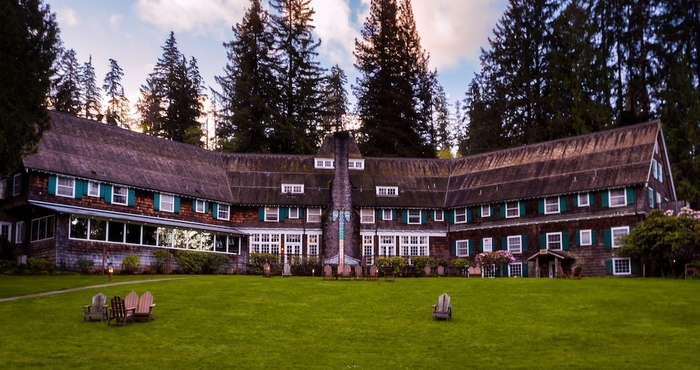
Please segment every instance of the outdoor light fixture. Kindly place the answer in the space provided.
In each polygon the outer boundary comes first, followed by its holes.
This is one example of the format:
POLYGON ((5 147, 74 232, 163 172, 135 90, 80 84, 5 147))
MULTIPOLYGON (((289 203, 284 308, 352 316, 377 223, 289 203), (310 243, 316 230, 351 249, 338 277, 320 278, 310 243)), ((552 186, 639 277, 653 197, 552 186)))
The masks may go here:
POLYGON ((111 263, 109 263, 108 266, 109 281, 111 282, 113 280, 113 276, 114 270, 111 263))

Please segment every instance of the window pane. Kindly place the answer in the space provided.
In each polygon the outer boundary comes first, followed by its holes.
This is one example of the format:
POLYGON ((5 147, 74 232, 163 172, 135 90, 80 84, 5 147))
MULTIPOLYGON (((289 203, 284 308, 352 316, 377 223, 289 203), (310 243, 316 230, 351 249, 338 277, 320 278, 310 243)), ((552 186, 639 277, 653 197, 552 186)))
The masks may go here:
POLYGON ((153 246, 157 245, 157 236, 158 230, 156 227, 144 225, 143 228, 143 244, 145 245, 149 245, 153 246))
POLYGON ((70 234, 70 238, 81 239, 87 239, 88 223, 88 218, 83 218, 75 217, 71 217, 70 234))
POLYGON ((98 220, 94 219, 90 221, 90 240, 99 240, 103 241, 106 240, 106 227, 107 221, 103 220, 98 220))
POLYGON ((126 227, 126 243, 133 244, 140 244, 141 242, 141 225, 135 224, 127 224, 126 227))
POLYGON ((108 241, 112 242, 116 242, 123 243, 124 241, 124 231, 125 227, 124 223, 110 221, 108 229, 109 229, 108 241))

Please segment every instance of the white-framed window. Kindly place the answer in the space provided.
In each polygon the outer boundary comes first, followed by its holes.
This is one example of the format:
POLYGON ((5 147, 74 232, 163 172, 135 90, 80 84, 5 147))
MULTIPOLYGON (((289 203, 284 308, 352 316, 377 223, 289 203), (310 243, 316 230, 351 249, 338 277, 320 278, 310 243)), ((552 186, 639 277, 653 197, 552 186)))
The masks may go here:
POLYGON ((631 258, 612 258, 613 270, 613 275, 631 275, 631 258))
POLYGON ((307 211, 307 222, 321 222, 322 209, 317 207, 315 208, 308 208, 307 211))
POLYGON ((287 255, 302 255, 302 234, 285 234, 285 240, 284 253, 287 255))
POLYGON ((547 245, 546 246, 548 250, 561 250, 562 248, 562 234, 561 232, 557 232, 555 233, 547 233, 546 236, 546 241, 547 245))
POLYGON ((578 203, 577 201, 579 207, 583 207, 590 206, 589 195, 588 193, 579 193, 578 195, 577 193, 578 201, 578 203))
POLYGON ((13 177, 13 196, 17 196, 21 194, 21 174, 15 174, 13 177))
POLYGON ((623 227, 617 227, 611 228, 612 246, 614 248, 618 248, 622 246, 623 238, 627 235, 629 234, 629 229, 628 225, 623 227))
POLYGON ((493 248, 493 238, 489 237, 482 239, 482 246, 483 252, 492 252, 493 248))
POLYGON ((316 158, 315 161, 315 168, 320 169, 333 169, 334 167, 334 161, 333 159, 323 158, 316 158))
POLYGON ((279 220, 279 208, 277 207, 265 207, 264 221, 269 222, 278 222, 279 220))
POLYGON ((223 204, 219 203, 217 207, 217 219, 224 220, 229 220, 230 218, 230 205, 228 204, 223 204))
POLYGON ((392 220, 393 218, 393 213, 391 209, 383 209, 381 210, 382 218, 380 219, 385 220, 392 220))
POLYGON ((366 224, 371 224, 375 222, 374 220, 375 214, 373 209, 364 209, 364 208, 360 210, 360 217, 361 223, 366 224))
POLYGON ((351 169, 360 170, 364 169, 364 159, 349 159, 348 162, 348 168, 351 169))
POLYGON ((523 271, 522 264, 523 263, 520 262, 516 263, 512 263, 508 265, 508 276, 511 277, 522 277, 523 275, 523 271))
POLYGON ((379 256, 396 256, 396 241, 395 236, 391 235, 380 235, 379 240, 380 244, 379 245, 379 256))
POLYGON ((560 202, 559 197, 547 197, 544 201, 544 208, 545 214, 551 214, 560 213, 560 202))
POLYGON ((394 186, 376 186, 376 195, 379 196, 384 196, 391 197, 398 196, 398 187, 394 186))
POLYGON ((7 187, 7 180, 3 178, 0 178, 0 200, 5 198, 6 191, 7 187))
POLYGON ((159 210, 166 212, 174 212, 174 196, 172 195, 160 193, 160 199, 159 210))
POLYGON ((250 253, 268 253, 279 254, 280 242, 280 234, 274 234, 263 233, 259 234, 252 234, 250 238, 250 253))
POLYGON ((656 204, 661 204, 662 202, 661 194, 659 193, 655 193, 656 199, 656 204))
POLYGON ((25 226, 24 221, 20 221, 15 224, 15 244, 19 244, 24 242, 24 235, 25 231, 24 224, 25 226))
POLYGON ((374 245, 374 239, 373 235, 363 235, 362 238, 363 248, 362 252, 364 257, 366 258, 366 262, 369 266, 370 265, 374 263, 374 255, 373 251, 374 245))
MULTIPOLYGON (((124 187, 117 186, 113 186, 112 189, 113 189, 112 194, 112 202, 113 204, 122 205, 127 205, 128 197, 128 188, 124 187)), ((162 195, 161 198, 162 200, 162 195)))
POLYGON ((457 240, 456 243, 456 255, 459 257, 465 257, 469 256, 469 241, 467 240, 457 240))
POLYGON ((581 246, 588 246, 592 245, 592 230, 580 230, 579 235, 579 241, 581 246))
POLYGON ((408 217, 407 223, 410 224, 421 224, 422 219, 421 221, 422 211, 420 210, 407 210, 407 219, 408 217))
POLYGON ((462 223, 466 223, 467 221, 467 209, 465 208, 459 208, 454 210, 455 219, 455 224, 462 223))
POLYGON ((652 208, 654 208, 655 204, 654 203, 656 198, 654 194, 654 190, 650 187, 648 187, 647 190, 647 198, 648 206, 652 208))
POLYGON ((429 256, 428 245, 428 236, 406 235, 400 236, 400 240, 401 256, 429 256))
POLYGON ((520 253, 522 252, 522 238, 521 234, 516 236, 508 236, 507 239, 508 251, 513 254, 520 253))
POLYGON ((310 256, 318 256, 319 254, 320 235, 318 234, 307 234, 307 255, 310 256))
POLYGON ((33 242, 53 238, 55 229, 55 218, 54 214, 49 216, 43 217, 32 220, 30 240, 33 242))
POLYGON ((495 278, 496 274, 495 275, 496 269, 495 265, 483 265, 485 266, 481 266, 482 276, 482 277, 487 278, 495 278))
POLYGON ((613 189, 609 190, 609 206, 612 207, 616 207, 625 206, 626 204, 626 191, 623 187, 622 189, 613 189))
POLYGON ((205 213, 205 206, 206 204, 204 200, 195 200, 194 205, 194 211, 197 213, 205 213))
POLYGON ((0 238, 4 238, 8 241, 11 241, 11 232, 10 234, 12 224, 10 223, 0 222, 0 238))
POLYGON ((302 184, 282 184, 282 193, 287 194, 303 194, 304 192, 304 185, 302 184))
POLYGON ((481 217, 490 217, 491 215, 491 210, 490 205, 481 205, 481 217))
POLYGON ((444 220, 444 211, 442 210, 435 210, 434 213, 434 221, 439 222, 443 222, 444 220))
POLYGON ((87 195, 93 197, 99 197, 100 195, 100 185, 98 182, 90 181, 88 183, 88 188, 87 195))
POLYGON ((657 170, 658 174, 658 180, 663 183, 664 181, 664 173, 663 166, 659 161, 657 170))
POLYGON ((516 202, 507 202, 505 203, 506 211, 506 218, 513 218, 520 217, 520 211, 519 202, 515 201, 516 202))
POLYGON ((64 177, 58 176, 56 184, 56 195, 66 197, 75 197, 75 179, 73 178, 64 177))
POLYGON ((299 219, 299 208, 297 207, 290 207, 288 210, 288 218, 291 219, 299 219))

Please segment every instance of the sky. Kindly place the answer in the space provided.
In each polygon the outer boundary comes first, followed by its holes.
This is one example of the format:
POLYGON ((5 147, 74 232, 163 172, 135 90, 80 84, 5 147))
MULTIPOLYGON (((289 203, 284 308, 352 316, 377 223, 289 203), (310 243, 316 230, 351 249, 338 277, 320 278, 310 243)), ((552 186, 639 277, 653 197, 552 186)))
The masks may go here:
MULTIPOLYGON (((60 36, 66 48, 75 50, 80 65, 92 57, 92 63, 96 73, 98 86, 102 84, 109 67, 109 59, 115 59, 124 72, 122 83, 126 94, 132 104, 138 99, 139 89, 163 52, 162 48, 171 30, 175 33, 179 51, 188 58, 195 57, 206 86, 220 90, 213 77, 223 75, 223 69, 227 62, 226 53, 223 43, 233 39, 232 26, 241 22, 245 11, 250 5, 250 0, 44 0, 56 15, 61 32, 60 36)), ((431 69, 437 69, 438 78, 451 103, 463 99, 469 83, 479 67, 480 49, 488 47, 488 40, 507 5, 507 0, 412 0, 414 16, 422 47, 430 54, 431 69)), ((358 75, 353 65, 355 39, 361 39, 361 31, 369 9, 370 0, 311 0, 311 6, 315 11, 313 24, 316 36, 322 41, 318 60, 326 70, 337 63, 348 77, 347 91, 351 102, 355 100, 351 91, 358 75)), ((262 0, 263 6, 269 7, 268 0, 262 0)))

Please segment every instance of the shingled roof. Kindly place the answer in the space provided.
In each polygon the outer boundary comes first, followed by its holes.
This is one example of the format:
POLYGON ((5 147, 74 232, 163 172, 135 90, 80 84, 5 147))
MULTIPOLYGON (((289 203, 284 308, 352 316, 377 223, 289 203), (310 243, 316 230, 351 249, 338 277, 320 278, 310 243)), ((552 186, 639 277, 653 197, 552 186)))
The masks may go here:
MULTIPOLYGON (((395 158, 365 158, 364 170, 349 170, 354 205, 360 207, 393 208, 451 208, 636 185, 647 182, 655 144, 662 128, 657 120, 647 123, 575 137, 450 160, 395 158), (397 186, 400 193, 394 197, 377 197, 376 186, 397 186)), ((330 187, 334 174, 334 170, 314 168, 314 157, 332 158, 334 151, 333 136, 328 136, 317 155, 287 155, 219 153, 56 112, 51 112, 52 129, 44 133, 36 154, 25 157, 24 166, 29 169, 185 196, 234 204, 258 205, 323 206, 330 204, 330 187), (292 195, 282 193, 281 184, 304 184, 304 194, 292 195)), ((348 154, 350 158, 362 158, 354 142, 348 154)))

